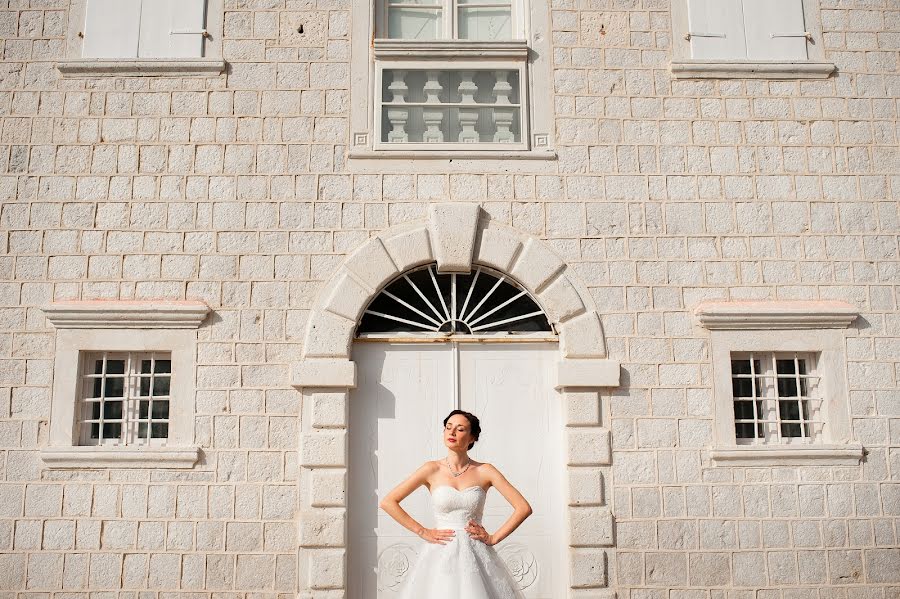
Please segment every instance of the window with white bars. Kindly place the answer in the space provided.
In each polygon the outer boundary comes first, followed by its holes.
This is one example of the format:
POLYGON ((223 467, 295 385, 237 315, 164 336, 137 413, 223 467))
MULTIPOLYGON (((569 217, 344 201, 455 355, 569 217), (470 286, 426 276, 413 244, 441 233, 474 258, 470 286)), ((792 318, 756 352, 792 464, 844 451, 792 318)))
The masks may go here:
POLYGON ((819 377, 815 372, 816 355, 791 353, 731 353, 731 377, 734 414, 735 437, 738 444, 766 444, 815 443, 821 438, 823 423, 821 416, 822 399, 819 390, 819 377))
POLYGON ((81 445, 163 445, 169 436, 172 367, 171 354, 166 352, 91 352, 82 354, 82 382, 80 428, 81 445))

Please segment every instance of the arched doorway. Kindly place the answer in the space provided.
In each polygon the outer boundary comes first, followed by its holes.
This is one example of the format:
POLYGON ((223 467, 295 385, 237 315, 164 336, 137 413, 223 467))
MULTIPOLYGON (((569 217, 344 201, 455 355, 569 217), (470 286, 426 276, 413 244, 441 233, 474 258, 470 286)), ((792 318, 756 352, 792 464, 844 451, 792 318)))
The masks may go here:
MULTIPOLYGON (((548 599, 566 594, 564 458, 561 401, 553 380, 558 340, 546 315, 527 290, 506 275, 475 264, 471 273, 440 274, 434 264, 403 273, 370 301, 358 328, 352 355, 358 369, 358 383, 350 398, 349 425, 354 432, 349 441, 349 536, 353 541, 348 549, 349 599, 388 599, 396 596, 422 542, 378 510, 378 502, 392 487, 428 459, 439 459, 446 453, 441 440, 441 421, 451 409, 463 409, 478 414, 485 432, 472 452, 474 459, 493 462, 531 501, 535 513, 513 536, 497 548, 528 598, 548 599)), ((499 494, 491 492, 485 508, 485 526, 494 530, 507 518, 511 510, 499 494)), ((417 520, 430 527, 432 521, 427 492, 420 488, 403 505, 417 520)))
MULTIPOLYGON (((613 550, 613 518, 606 500, 604 481, 608 476, 611 456, 610 432, 602 416, 601 390, 620 386, 620 364, 607 358, 603 329, 593 299, 562 259, 541 241, 488 219, 477 204, 431 204, 426 221, 412 222, 379 233, 350 254, 322 289, 309 316, 301 359, 292 365, 292 385, 302 392, 299 447, 298 582, 301 597, 346 596, 351 573, 348 567, 348 551, 361 541, 352 537, 349 481, 350 447, 366 430, 357 431, 349 420, 351 395, 365 377, 369 357, 357 353, 356 331, 373 301, 391 282, 416 268, 436 263, 436 273, 471 273, 480 266, 499 276, 505 274, 541 307, 559 341, 551 339, 544 356, 554 355, 549 382, 529 383, 530 388, 554 387, 563 419, 554 431, 564 440, 565 452, 555 461, 566 482, 563 566, 558 570, 570 585, 566 595, 600 590, 607 585, 607 563, 613 550)), ((457 338, 459 364, 472 355, 476 365, 490 361, 457 338)), ((466 328, 438 321, 452 336, 466 328)), ((416 463, 429 457, 427 447, 415 450, 416 463)), ((374 372, 376 376, 409 370, 402 366, 374 372)), ((416 331, 390 331, 407 335, 401 341, 408 346, 416 331)), ((478 449, 495 461, 494 452, 486 442, 478 449)), ((507 439, 516 432, 505 426, 496 439, 507 439)), ((415 340, 417 348, 437 347, 434 341, 415 340)), ((507 345, 507 349, 523 357, 527 351, 507 345)), ((459 402, 468 393, 459 383, 459 402)), ((495 347, 486 340, 471 347, 495 347)), ((368 459, 358 458, 356 462, 373 464, 370 451, 368 459)), ((463 323, 470 328, 492 323, 463 323)), ((438 380, 431 388, 448 388, 438 380)), ((516 478, 515 469, 505 468, 508 475, 516 478)), ((544 373, 545 365, 531 370, 544 373)), ((512 337, 521 344, 525 337, 512 337)), ((434 372, 448 372, 435 366, 434 372)), ((500 349, 491 350, 502 358, 500 349)), ((396 469, 405 472, 405 464, 396 469)))

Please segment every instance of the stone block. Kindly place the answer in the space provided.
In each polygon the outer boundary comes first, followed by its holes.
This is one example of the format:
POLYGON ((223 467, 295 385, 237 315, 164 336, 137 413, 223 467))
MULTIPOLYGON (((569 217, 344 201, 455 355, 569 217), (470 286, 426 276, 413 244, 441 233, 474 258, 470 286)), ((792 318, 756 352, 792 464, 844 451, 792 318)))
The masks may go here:
POLYGON ((593 549, 574 549, 569 551, 570 565, 570 585, 574 588, 599 588, 607 586, 607 556, 605 550, 593 549))
POLYGON ((301 547, 344 547, 346 539, 345 531, 346 527, 345 510, 332 509, 326 510, 320 510, 302 512, 299 519, 299 543, 301 547))
POLYGON ((348 273, 344 273, 339 276, 338 280, 331 291, 325 305, 325 309, 329 312, 342 317, 350 321, 355 325, 370 300, 370 292, 361 285, 348 273))
POLYGON ((293 364, 292 369, 292 385, 296 387, 327 387, 356 388, 356 366, 354 362, 347 360, 314 360, 302 360, 293 364))
POLYGON ((557 382, 556 388, 603 387, 618 387, 620 383, 620 365, 618 361, 602 359, 563 359, 558 363, 557 382))
POLYGON ((470 272, 473 255, 480 208, 476 203, 440 203, 429 206, 429 218, 428 225, 438 272, 470 272))
POLYGON ((301 434, 300 443, 300 465, 308 467, 345 467, 347 462, 346 431, 329 431, 327 432, 314 432, 301 434))
POLYGON ((429 263, 434 259, 428 230, 423 227, 393 235, 383 239, 383 243, 397 268, 400 272, 404 272, 416 266, 429 263))
POLYGON ((304 343, 303 352, 304 357, 341 358, 349 358, 356 321, 347 319, 325 311, 317 311, 310 315, 308 328, 304 343))
POLYGON ((566 322, 560 328, 561 343, 563 355, 568 358, 605 358, 607 354, 604 334, 600 318, 596 312, 588 312, 566 322))
POLYGON ((607 465, 611 462, 611 439, 610 430, 596 427, 590 428, 568 429, 567 434, 567 446, 568 466, 584 466, 607 465))
POLYGON ((545 288, 538 296, 538 300, 548 316, 551 322, 558 323, 566 320, 584 312, 585 308, 584 302, 575 287, 564 273, 545 288))
POLYGON ((613 545, 613 517, 607 508, 600 507, 569 507, 570 545, 574 547, 608 547, 613 545))
POLYGON ((513 232, 494 226, 489 226, 482 229, 479 236, 476 251, 475 260, 479 263, 493 268, 502 272, 508 272, 512 266, 513 261, 518 254, 522 245, 519 239, 513 232))
POLYGON ((588 391, 577 392, 571 391, 564 394, 566 421, 566 425, 570 427, 587 426, 597 426, 601 424, 600 405, 599 393, 588 391))
POLYGON ((312 507, 343 507, 346 503, 347 475, 345 469, 315 469, 310 472, 309 481, 309 502, 312 507))
POLYGON ((312 589, 318 590, 337 589, 343 588, 346 575, 346 554, 345 550, 324 549, 304 550, 307 562, 308 586, 312 589))
POLYGON ((568 500, 570 506, 596 506, 603 505, 605 501, 603 473, 599 468, 568 468, 569 495, 568 500))
POLYGON ((564 268, 565 264, 561 258, 540 241, 533 238, 529 238, 512 268, 511 275, 533 293, 540 293, 544 285, 548 283, 552 278, 564 268))
POLYGON ((374 237, 358 249, 345 261, 345 268, 351 272, 373 292, 379 290, 392 279, 400 273, 380 239, 374 237))
POLYGON ((310 408, 310 421, 313 428, 321 429, 326 428, 346 428, 348 413, 347 392, 324 393, 314 393, 309 396, 310 408))

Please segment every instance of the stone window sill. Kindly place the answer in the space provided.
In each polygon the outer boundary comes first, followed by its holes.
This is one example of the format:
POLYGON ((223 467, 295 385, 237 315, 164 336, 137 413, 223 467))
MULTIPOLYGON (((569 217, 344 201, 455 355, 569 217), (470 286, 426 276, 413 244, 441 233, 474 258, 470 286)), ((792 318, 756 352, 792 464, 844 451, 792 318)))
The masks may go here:
POLYGON ((441 150, 386 150, 356 149, 348 153, 350 171, 357 173, 381 173, 386 172, 397 173, 433 173, 436 167, 452 168, 457 171, 472 172, 480 172, 497 167, 499 161, 504 161, 502 166, 505 172, 536 172, 545 173, 556 172, 557 153, 552 150, 501 150, 463 151, 441 150))
POLYGON ((827 79, 836 69, 835 64, 830 62, 796 61, 773 61, 769 62, 747 61, 674 60, 671 64, 671 72, 676 79, 730 79, 734 78, 751 79, 827 79))
POLYGON ((220 75, 225 71, 226 63, 223 59, 154 59, 150 60, 136 59, 73 59, 57 62, 57 68, 63 77, 127 76, 163 76, 168 75, 179 76, 192 75, 203 76, 220 75))
POLYGON ((710 453, 713 464, 719 466, 769 466, 802 465, 857 466, 864 457, 864 451, 861 445, 848 444, 845 445, 743 446, 721 447, 712 449, 710 453))
POLYGON ((198 447, 121 447, 99 446, 73 446, 71 447, 51 447, 41 450, 41 458, 47 467, 63 469, 132 468, 172 468, 185 469, 192 468, 199 459, 200 451, 198 447))

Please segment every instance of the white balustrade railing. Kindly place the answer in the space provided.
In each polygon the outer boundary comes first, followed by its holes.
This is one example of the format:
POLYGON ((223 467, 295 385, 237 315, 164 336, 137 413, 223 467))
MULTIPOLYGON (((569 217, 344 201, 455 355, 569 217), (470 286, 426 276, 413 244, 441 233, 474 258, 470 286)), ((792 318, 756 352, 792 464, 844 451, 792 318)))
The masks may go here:
POLYGON ((471 69, 449 70, 415 69, 383 69, 382 76, 381 105, 382 141, 393 144, 425 143, 458 144, 518 144, 522 138, 521 82, 519 69, 471 69))

